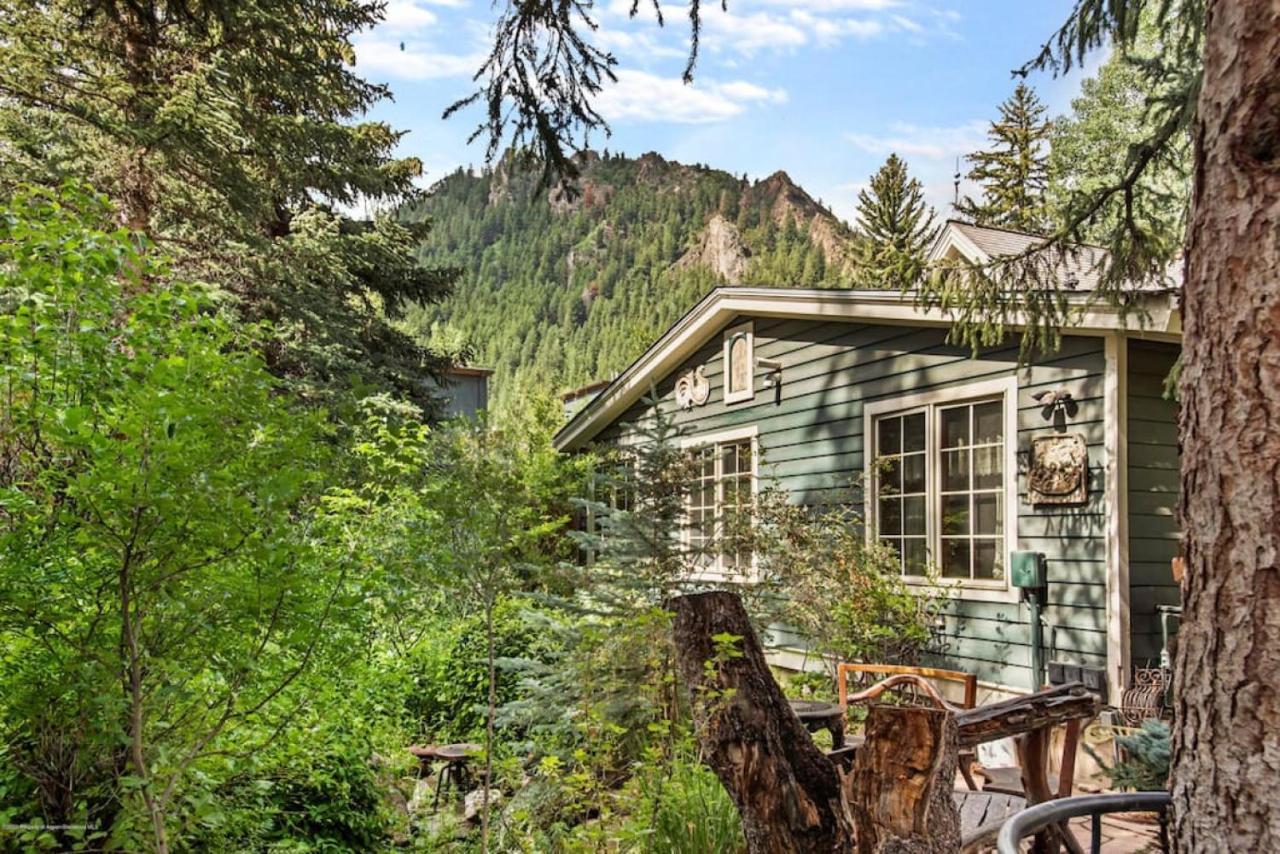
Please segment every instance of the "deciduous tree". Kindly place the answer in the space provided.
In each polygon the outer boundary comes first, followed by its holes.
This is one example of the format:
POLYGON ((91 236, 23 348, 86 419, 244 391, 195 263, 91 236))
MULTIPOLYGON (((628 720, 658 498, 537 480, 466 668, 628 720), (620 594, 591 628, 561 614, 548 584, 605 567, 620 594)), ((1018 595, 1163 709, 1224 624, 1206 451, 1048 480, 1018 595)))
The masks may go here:
POLYGON ((127 232, 102 224, 108 213, 104 201, 75 190, 22 192, 0 214, 0 533, 0 642, 6 698, 0 723, 6 754, 44 782, 45 813, 69 825, 95 823, 89 845, 169 851, 172 830, 197 799, 190 785, 199 762, 228 748, 225 735, 246 726, 262 741, 289 719, 291 687, 332 639, 335 603, 347 594, 343 561, 326 561, 308 536, 330 451, 318 415, 293 405, 248 346, 253 330, 236 328, 212 312, 207 290, 170 279, 158 257, 127 232))

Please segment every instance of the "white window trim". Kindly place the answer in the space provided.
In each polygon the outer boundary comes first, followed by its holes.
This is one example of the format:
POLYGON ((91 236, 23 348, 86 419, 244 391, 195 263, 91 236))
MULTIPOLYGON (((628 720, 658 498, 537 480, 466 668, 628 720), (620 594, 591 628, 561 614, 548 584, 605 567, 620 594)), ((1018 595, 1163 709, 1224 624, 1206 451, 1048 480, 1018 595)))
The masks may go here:
POLYGON ((731 404, 753 399, 755 382, 754 337, 754 325, 752 320, 729 328, 723 333, 722 380, 725 404, 731 404), (740 334, 745 334, 747 345, 748 379, 747 388, 734 392, 730 392, 730 374, 731 370, 730 347, 733 339, 740 334))
MULTIPOLYGON (((757 425, 749 425, 711 433, 681 437, 679 447, 683 450, 724 443, 739 442, 748 438, 751 442, 751 489, 753 516, 759 493, 759 452, 758 429, 757 425)), ((697 582, 720 582, 724 581, 751 582, 758 579, 757 553, 753 550, 750 570, 745 574, 724 571, 721 555, 717 555, 713 565, 691 575, 689 580, 697 582)), ((681 541, 686 547, 689 543, 690 532, 686 520, 681 529, 681 541)))
MULTIPOLYGON (((874 541, 876 528, 876 484, 874 479, 875 441, 875 421, 877 417, 928 407, 931 415, 934 407, 1003 395, 1004 406, 1005 460, 1004 577, 1001 581, 945 579, 932 579, 904 576, 904 581, 911 586, 941 586, 949 598, 991 602, 1017 602, 1020 592, 1008 584, 1009 552, 1017 548, 1018 494, 1017 453, 1018 383, 1016 375, 873 401, 865 404, 863 409, 864 513, 867 541, 874 541)), ((928 417, 926 425, 926 492, 929 498, 926 514, 926 536, 931 554, 936 555, 940 537, 938 527, 939 509, 933 506, 938 497, 939 466, 937 417, 928 417)))

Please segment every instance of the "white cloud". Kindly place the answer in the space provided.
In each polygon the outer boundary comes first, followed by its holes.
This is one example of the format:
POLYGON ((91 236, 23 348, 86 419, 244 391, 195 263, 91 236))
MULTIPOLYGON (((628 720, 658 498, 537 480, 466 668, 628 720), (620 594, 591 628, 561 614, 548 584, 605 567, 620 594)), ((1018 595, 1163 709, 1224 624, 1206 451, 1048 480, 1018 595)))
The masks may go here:
POLYGON ((722 121, 738 115, 754 104, 778 104, 787 101, 787 93, 781 89, 770 89, 745 81, 718 82, 703 78, 688 86, 676 77, 662 77, 641 71, 621 69, 615 84, 606 87, 598 98, 598 109, 610 121, 626 120, 694 124, 722 121))
POLYGON ((653 58, 685 58, 689 52, 687 46, 681 48, 660 42, 653 34, 646 32, 633 32, 603 26, 596 34, 595 41, 598 46, 625 56, 630 63, 653 58))
POLYGON ((878 20, 866 18, 831 18, 819 16, 802 10, 792 11, 790 16, 791 20, 807 28, 822 46, 834 46, 847 36, 864 39, 879 36, 885 32, 886 26, 878 20))
POLYGON ((723 12, 718 5, 704 6, 704 44, 710 52, 734 52, 749 56, 764 50, 788 53, 811 43, 824 47, 833 47, 850 38, 864 40, 898 34, 921 38, 930 34, 930 28, 905 14, 904 3, 893 0, 754 0, 742 0, 723 12))
POLYGON ((951 203, 957 191, 955 174, 958 160, 961 176, 958 191, 961 196, 974 194, 978 189, 962 176, 969 168, 965 161, 967 155, 986 146, 987 121, 975 119, 961 124, 945 127, 931 127, 902 122, 891 123, 883 134, 847 133, 846 139, 865 152, 881 157, 896 153, 906 160, 911 174, 923 183, 925 199, 944 217, 952 215, 951 203))
POLYGON ((975 120, 952 127, 928 127, 899 122, 892 123, 885 134, 849 133, 845 137, 859 148, 870 153, 881 155, 896 153, 906 158, 916 158, 932 160, 953 160, 957 156, 962 157, 984 145, 987 122, 980 120, 975 120))
POLYGON ((795 22, 767 13, 757 13, 745 15, 717 12, 703 18, 709 32, 703 35, 708 48, 717 49, 726 46, 740 53, 749 54, 765 48, 772 50, 787 50, 804 45, 808 40, 806 32, 795 22))
POLYGON ((924 32, 924 27, 917 22, 903 15, 892 15, 891 19, 898 27, 909 32, 919 34, 924 32))
POLYGON ((393 0, 386 5, 384 19, 378 28, 381 33, 404 34, 415 33, 436 23, 438 19, 436 14, 413 0, 393 0))
POLYGON ((820 13, 857 11, 868 12, 885 10, 903 5, 902 0, 764 0, 767 4, 789 8, 820 13))
POLYGON ((369 37, 355 40, 357 67, 363 75, 406 80, 422 80, 453 77, 472 77, 487 57, 482 50, 463 55, 435 51, 428 46, 420 44, 406 44, 390 38, 369 37))

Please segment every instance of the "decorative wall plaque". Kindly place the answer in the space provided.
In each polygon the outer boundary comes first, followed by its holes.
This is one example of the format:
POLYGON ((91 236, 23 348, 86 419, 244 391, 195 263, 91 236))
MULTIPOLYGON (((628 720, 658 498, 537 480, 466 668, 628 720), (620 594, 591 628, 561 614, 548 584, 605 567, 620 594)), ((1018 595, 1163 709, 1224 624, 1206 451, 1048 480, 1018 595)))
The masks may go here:
POLYGON ((1068 505, 1085 503, 1087 496, 1088 465, 1087 448, 1083 435, 1076 433, 1040 437, 1032 440, 1028 482, 1029 502, 1034 505, 1068 505))
POLYGON ((703 367, 699 366, 682 375, 677 381, 675 388, 675 397, 677 405, 682 409, 690 409, 696 406, 702 406, 707 402, 710 389, 709 382, 705 376, 703 367))

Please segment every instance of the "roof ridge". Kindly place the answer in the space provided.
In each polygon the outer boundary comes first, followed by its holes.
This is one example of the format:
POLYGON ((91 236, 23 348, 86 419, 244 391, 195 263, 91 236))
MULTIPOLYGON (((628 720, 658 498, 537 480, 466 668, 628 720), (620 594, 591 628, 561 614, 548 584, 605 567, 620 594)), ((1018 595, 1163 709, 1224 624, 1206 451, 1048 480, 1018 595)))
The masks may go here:
MULTIPOLYGON (((954 225, 981 230, 998 232, 1047 241, 1051 240, 1053 235, 1048 235, 1000 226, 986 225, 977 224, 954 218, 945 219, 944 225, 954 225)), ((1076 241, 1063 238, 1058 243, 1070 246, 1093 249, 1105 252, 1111 251, 1105 246, 1087 241, 1076 241)))

